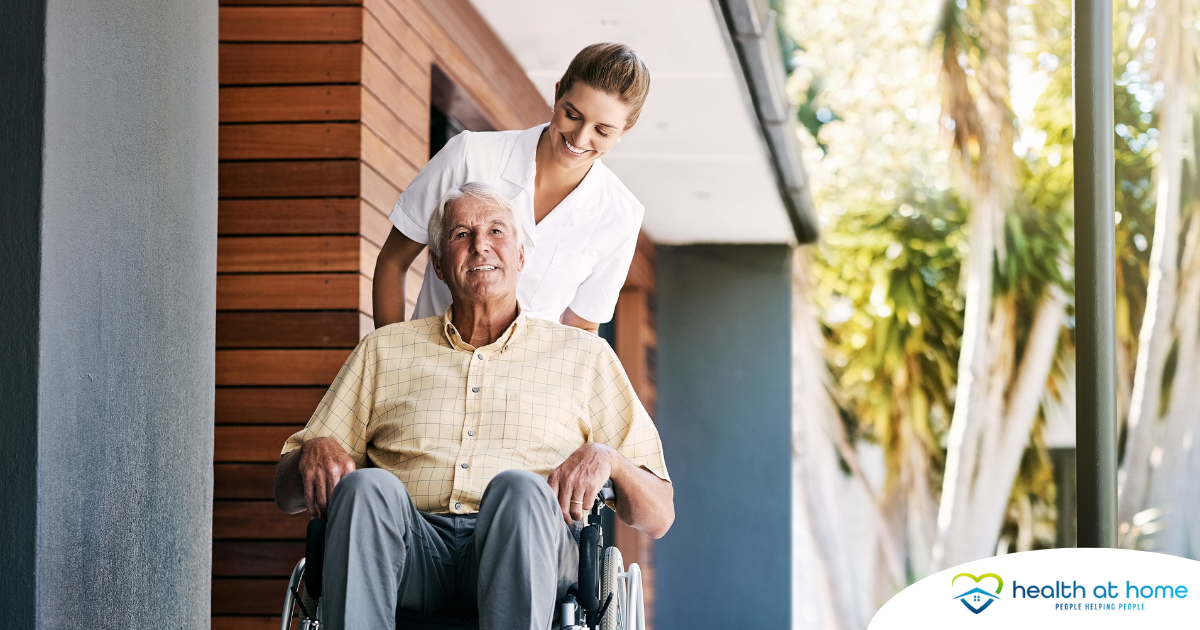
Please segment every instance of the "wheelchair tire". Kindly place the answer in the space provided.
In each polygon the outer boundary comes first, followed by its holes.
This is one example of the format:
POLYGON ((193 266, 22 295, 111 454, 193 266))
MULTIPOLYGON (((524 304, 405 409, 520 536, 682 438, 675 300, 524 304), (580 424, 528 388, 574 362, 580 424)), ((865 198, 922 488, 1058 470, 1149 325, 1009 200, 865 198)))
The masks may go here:
POLYGON ((620 626, 623 615, 624 598, 620 592, 618 576, 625 571, 621 552, 615 547, 609 547, 604 550, 600 596, 601 606, 608 598, 611 592, 613 600, 600 621, 600 630, 622 630, 620 626))

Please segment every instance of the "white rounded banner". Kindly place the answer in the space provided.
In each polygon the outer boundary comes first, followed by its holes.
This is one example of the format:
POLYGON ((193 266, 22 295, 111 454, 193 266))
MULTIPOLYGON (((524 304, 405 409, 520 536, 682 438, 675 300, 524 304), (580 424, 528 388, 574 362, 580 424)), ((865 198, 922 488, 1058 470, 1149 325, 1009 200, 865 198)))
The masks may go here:
POLYGON ((1056 549, 1003 555, 959 565, 916 582, 889 600, 872 619, 868 630, 919 628, 965 630, 978 629, 1031 630, 1043 628, 1105 629, 1200 627, 1200 562, 1157 553, 1114 549, 1056 549))

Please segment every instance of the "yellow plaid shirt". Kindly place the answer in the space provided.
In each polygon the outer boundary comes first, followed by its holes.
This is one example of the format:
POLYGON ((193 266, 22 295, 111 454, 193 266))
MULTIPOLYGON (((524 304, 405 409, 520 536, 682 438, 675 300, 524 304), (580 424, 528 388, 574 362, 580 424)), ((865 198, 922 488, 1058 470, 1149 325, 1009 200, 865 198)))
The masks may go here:
POLYGON ((507 469, 524 469, 546 477, 576 449, 591 441, 607 444, 636 464, 669 481, 659 435, 611 347, 599 337, 572 327, 519 315, 509 329, 493 344, 475 349, 460 338, 448 311, 442 316, 388 325, 366 336, 348 358, 306 426, 285 442, 283 454, 299 448, 305 439, 324 436, 336 438, 359 468, 373 466, 393 472, 405 485, 418 511, 466 513, 477 512, 483 491, 493 476, 507 469))

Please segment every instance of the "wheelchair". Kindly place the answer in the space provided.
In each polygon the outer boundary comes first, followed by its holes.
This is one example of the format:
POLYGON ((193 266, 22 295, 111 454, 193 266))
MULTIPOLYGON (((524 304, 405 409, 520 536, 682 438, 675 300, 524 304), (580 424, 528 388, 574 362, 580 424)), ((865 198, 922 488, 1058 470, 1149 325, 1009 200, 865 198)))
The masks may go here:
MULTIPOLYGON (((615 499, 612 482, 608 480, 602 488, 589 511, 586 525, 581 531, 579 540, 580 556, 578 580, 556 604, 553 628, 564 630, 646 630, 640 567, 635 563, 625 569, 620 551, 615 547, 604 547, 601 511, 607 508, 606 502, 615 499)), ((308 526, 305 557, 299 560, 291 575, 284 601, 280 630, 291 630, 294 614, 298 608, 297 630, 321 630, 322 625, 318 619, 323 565, 325 524, 322 519, 312 519, 308 526)), ((478 617, 434 615, 401 609, 397 611, 397 630, 479 630, 478 617)))

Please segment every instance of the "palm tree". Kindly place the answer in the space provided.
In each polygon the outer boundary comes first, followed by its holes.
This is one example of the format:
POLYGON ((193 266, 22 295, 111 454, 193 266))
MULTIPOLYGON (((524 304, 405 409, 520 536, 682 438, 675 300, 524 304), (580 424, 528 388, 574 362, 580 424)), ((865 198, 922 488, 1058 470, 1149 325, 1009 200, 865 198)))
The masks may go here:
POLYGON ((996 295, 994 280, 998 265, 1004 270, 1006 261, 1003 232, 1014 186, 1013 118, 1008 102, 1008 2, 948 0, 938 30, 946 126, 959 153, 964 187, 971 203, 964 324, 954 411, 948 436, 946 461, 938 519, 938 538, 932 554, 934 570, 993 554, 1020 462, 1036 420, 1062 328, 1067 297, 1053 282, 1045 283, 1029 322, 1023 322, 1016 294, 996 295), (1019 343, 1026 323, 1023 348, 1019 343))
POLYGON ((1150 11, 1143 53, 1164 89, 1158 128, 1160 162, 1155 174, 1157 184, 1155 223, 1145 310, 1138 343, 1118 505, 1118 518, 1123 545, 1135 546, 1139 536, 1171 522, 1164 532, 1167 543, 1163 550, 1183 554, 1183 503, 1180 499, 1180 482, 1187 470, 1188 428, 1194 428, 1194 400, 1189 398, 1194 388, 1197 311, 1197 270, 1194 263, 1188 265, 1188 275, 1180 301, 1179 260, 1183 167, 1190 141, 1191 116, 1187 105, 1193 94, 1195 71, 1195 51, 1184 25, 1192 22, 1191 4, 1184 0, 1159 0, 1150 11), (1178 346, 1174 382, 1166 416, 1159 416, 1171 347, 1178 346), (1146 528, 1149 513, 1136 519, 1138 513, 1157 508, 1166 512, 1161 520, 1146 528))

